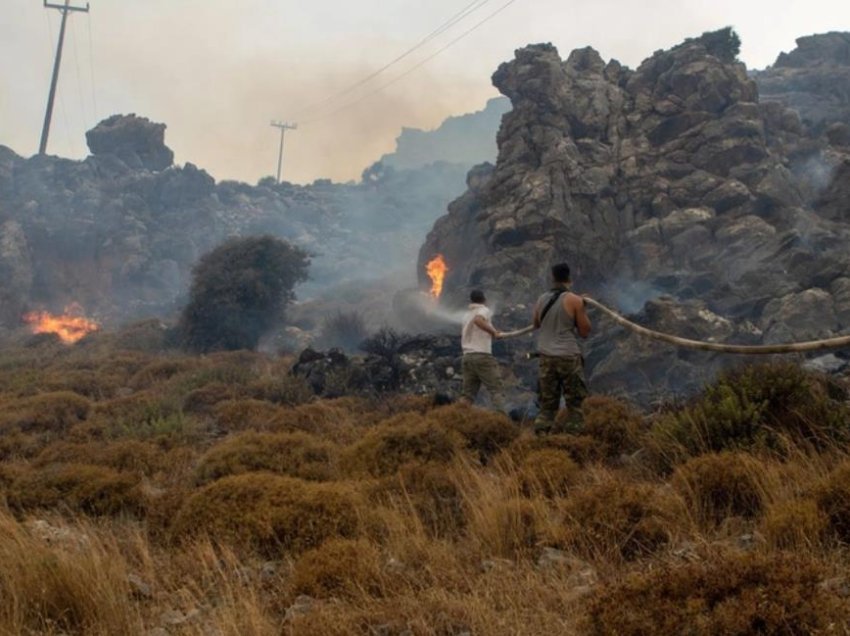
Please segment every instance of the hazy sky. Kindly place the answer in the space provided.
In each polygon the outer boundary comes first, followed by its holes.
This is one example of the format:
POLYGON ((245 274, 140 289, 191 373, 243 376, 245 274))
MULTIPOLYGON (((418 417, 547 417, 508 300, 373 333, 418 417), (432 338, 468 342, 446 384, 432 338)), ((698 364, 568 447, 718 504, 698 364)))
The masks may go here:
MULTIPOLYGON (((303 109, 373 72, 427 35, 470 2, 458 0, 91 0, 91 13, 70 16, 49 153, 82 158, 87 152, 83 132, 110 114, 134 112, 167 124, 166 140, 180 163, 191 161, 219 179, 236 178, 252 182, 276 170, 277 134, 269 125, 271 118, 304 120, 325 116, 288 135, 283 177, 300 183, 327 176, 336 180, 355 178, 384 152, 391 151, 402 126, 434 128, 447 116, 479 109, 495 92, 488 79, 499 63, 512 57, 514 49, 531 42, 552 41, 564 56, 573 48, 592 44, 607 59, 613 57, 633 67, 652 52, 708 30, 732 24, 743 39, 742 58, 751 68, 769 65, 780 51, 792 49, 796 36, 832 30, 850 30, 850 3, 845 0, 770 1, 762 0, 517 0, 492 20, 418 70, 383 91, 335 114, 330 113, 362 95, 356 91, 319 109, 303 109)), ((3 0, 0 27, 0 142, 27 156, 37 151, 59 21, 59 11, 43 9, 41 0, 3 0)), ((483 8, 366 86, 376 87, 392 79, 505 4, 507 0, 491 0, 483 8)))

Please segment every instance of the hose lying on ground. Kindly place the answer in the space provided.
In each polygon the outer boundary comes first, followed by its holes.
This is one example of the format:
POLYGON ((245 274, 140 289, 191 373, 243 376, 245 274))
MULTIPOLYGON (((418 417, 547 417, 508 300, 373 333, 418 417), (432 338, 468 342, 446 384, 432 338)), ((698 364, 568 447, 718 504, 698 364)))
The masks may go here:
MULTIPOLYGON (((656 331, 637 324, 625 318, 618 313, 592 298, 585 297, 586 304, 595 307, 622 326, 640 335, 665 342, 680 347, 697 350, 739 354, 773 354, 806 352, 841 348, 850 346, 850 335, 841 336, 804 342, 762 345, 737 345, 702 341, 684 338, 656 331)), ((501 334, 503 338, 517 337, 533 331, 533 325, 525 328, 501 334)))

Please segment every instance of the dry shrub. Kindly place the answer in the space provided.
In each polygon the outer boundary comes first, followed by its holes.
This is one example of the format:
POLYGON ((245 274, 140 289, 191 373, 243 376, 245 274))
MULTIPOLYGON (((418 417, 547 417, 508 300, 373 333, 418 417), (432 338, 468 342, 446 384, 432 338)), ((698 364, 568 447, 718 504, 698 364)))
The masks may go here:
POLYGON ((116 471, 107 467, 78 464, 55 464, 26 472, 17 478, 8 490, 8 503, 11 508, 18 511, 62 507, 92 515, 139 514, 144 510, 144 498, 137 480, 134 476, 116 471))
POLYGON ((428 535, 432 537, 455 537, 466 524, 462 494, 449 469, 443 464, 426 463, 405 465, 394 475, 385 478, 378 483, 372 492, 373 498, 380 503, 403 511, 405 515, 414 515, 428 535))
POLYGON ((454 457, 460 443, 457 436, 443 427, 430 422, 421 416, 413 414, 403 414, 391 418, 368 432, 362 439, 349 449, 344 458, 344 466, 353 474, 366 474, 378 477, 393 474, 401 467, 410 462, 448 462, 454 457))
POLYGON ((62 369, 57 371, 46 373, 40 385, 40 389, 51 392, 62 391, 68 391, 82 395, 93 400, 112 397, 121 385, 119 378, 87 369, 62 369))
POLYGON ((706 452, 755 448, 785 452, 792 443, 824 449, 850 440, 850 410, 847 405, 847 392, 828 377, 808 372, 795 363, 775 363, 745 367, 724 374, 688 406, 660 417, 650 431, 650 444, 663 469, 687 456, 706 452))
POLYGON ((523 493, 527 496, 541 495, 550 498, 564 495, 576 483, 581 469, 565 452, 554 449, 540 449, 528 453, 524 458, 518 468, 519 482, 523 493))
POLYGON ((669 565, 629 575, 621 582, 615 582, 601 588, 586 602, 586 618, 582 632, 589 636, 613 634, 620 636, 644 636, 648 634, 687 634, 693 636, 714 636, 720 634, 754 634, 791 635, 825 633, 846 633, 848 608, 846 600, 836 598, 820 584, 826 572, 821 564, 801 556, 748 554, 719 555, 700 562, 676 566, 669 565))
POLYGON ((565 454, 581 466, 594 462, 603 461, 605 457, 597 440, 587 435, 574 435, 561 433, 542 436, 521 435, 504 451, 517 463, 521 463, 529 453, 539 450, 557 450, 565 454))
POLYGON ((813 495, 818 507, 828 518, 830 528, 840 541, 850 544, 850 461, 845 461, 837 467, 814 487, 813 495))
POLYGON ((519 427, 503 414, 474 407, 466 404, 460 403, 435 409, 428 414, 428 419, 437 422, 451 430, 460 433, 466 441, 467 447, 478 452, 483 459, 488 458, 509 445, 520 435, 519 427))
POLYGON ((128 385, 135 390, 145 390, 164 382, 180 374, 198 370, 201 364, 198 358, 190 358, 176 357, 155 360, 136 373, 130 380, 128 385))
POLYGON ((544 519, 546 512, 536 503, 524 498, 511 498, 488 501, 486 505, 473 513, 470 520, 470 533, 477 542, 485 555, 513 559, 530 557, 546 533, 544 519))
POLYGON ((57 442, 50 445, 43 450, 34 461, 34 466, 41 467, 56 463, 73 463, 106 466, 119 471, 151 475, 163 466, 163 453, 158 447, 148 442, 136 440, 118 440, 110 442, 91 442, 87 443, 57 442))
POLYGON ((564 505, 565 520, 561 538, 568 545, 578 550, 589 558, 630 559, 653 553, 671 542, 673 532, 684 512, 684 507, 677 497, 663 488, 643 483, 622 483, 612 479, 576 490, 564 505))
POLYGON ((826 515, 819 510, 815 501, 808 499, 796 499, 776 503, 768 506, 760 525, 760 530, 770 545, 780 550, 789 549, 811 548, 819 545, 828 527, 829 521, 826 515))
POLYGON ((642 418, 631 405, 619 399, 603 396, 590 396, 584 400, 582 407, 584 422, 583 433, 598 442, 600 455, 609 458, 617 458, 626 453, 632 453, 640 447, 642 428, 642 418))
POLYGON ((236 393, 231 386, 222 382, 211 382, 188 392, 183 398, 182 405, 183 411, 187 413, 193 413, 205 415, 211 413, 214 407, 218 404, 225 401, 232 400, 236 397, 236 393))
POLYGON ((251 382, 246 388, 246 393, 250 397, 288 406, 295 406, 309 402, 314 396, 311 388, 303 378, 292 375, 283 375, 278 377, 264 377, 251 382))
POLYGON ((0 432, 16 428, 24 432, 63 433, 73 425, 87 418, 91 408, 91 402, 81 395, 68 391, 45 393, 10 401, 3 405, 3 411, 0 415, 0 432))
POLYGON ((746 453, 721 453, 701 456, 690 460, 676 469, 672 482, 675 489, 681 494, 696 517, 703 523, 719 523, 731 515, 752 518, 762 511, 764 494, 760 479, 766 465, 746 453))
POLYGON ((74 536, 85 537, 72 548, 51 545, 26 530, 25 526, 0 513, 0 628, 4 634, 83 634, 97 636, 142 633, 143 627, 136 607, 127 601, 130 594, 126 566, 114 539, 108 536, 102 537, 91 527, 75 527, 67 529, 74 536))
POLYGON ((281 411, 280 407, 268 402, 252 399, 236 399, 218 403, 213 409, 214 418, 220 429, 227 431, 239 431, 249 429, 268 429, 273 425, 281 411))
POLYGON ((364 594, 375 596, 383 596, 383 590, 380 551, 374 546, 364 539, 330 539, 317 548, 311 549, 302 554, 295 563, 292 574, 292 588, 294 593, 308 595, 315 598, 352 597, 364 594))
POLYGON ((333 537, 353 538, 361 527, 357 509, 363 503, 351 487, 341 483, 318 484, 267 473, 248 473, 223 478, 208 485, 190 496, 179 511, 172 527, 173 534, 178 540, 187 541, 204 534, 215 540, 229 542, 255 549, 269 556, 279 555, 281 551, 299 552, 317 546, 327 539, 333 537))
POLYGON ((335 445, 304 433, 265 433, 248 432, 235 435, 215 445, 201 458, 196 471, 196 479, 200 484, 227 476, 249 472, 267 471, 308 480, 325 481, 335 476, 338 451, 335 445))
POLYGON ((9 431, 0 433, 0 460, 19 459, 28 458, 37 454, 43 445, 42 441, 38 435, 26 434, 19 431, 9 431))
POLYGON ((98 403, 94 407, 93 415, 115 433, 130 433, 141 430, 167 420, 172 417, 182 415, 178 403, 151 391, 144 391, 98 403))

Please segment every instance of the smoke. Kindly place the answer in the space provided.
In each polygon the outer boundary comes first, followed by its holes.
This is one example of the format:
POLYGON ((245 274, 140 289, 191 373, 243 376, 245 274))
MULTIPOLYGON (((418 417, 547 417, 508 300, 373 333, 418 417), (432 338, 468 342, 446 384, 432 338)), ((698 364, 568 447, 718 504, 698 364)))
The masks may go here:
POLYGON ((656 285, 646 281, 635 281, 622 278, 606 283, 601 290, 601 296, 610 300, 615 308, 626 314, 633 314, 639 312, 647 302, 667 293, 656 285))

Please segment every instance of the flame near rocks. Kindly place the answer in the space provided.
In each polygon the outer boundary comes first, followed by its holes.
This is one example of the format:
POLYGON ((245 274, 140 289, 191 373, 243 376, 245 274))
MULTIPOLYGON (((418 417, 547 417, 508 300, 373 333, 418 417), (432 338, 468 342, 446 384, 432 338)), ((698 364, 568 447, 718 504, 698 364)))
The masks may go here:
POLYGON ((23 321, 28 324, 33 334, 54 333, 66 344, 74 344, 90 333, 98 330, 100 326, 97 322, 85 317, 83 308, 77 302, 66 306, 62 315, 54 315, 46 311, 34 311, 23 315, 23 321))
POLYGON ((442 292, 445 275, 449 270, 442 254, 437 254, 426 266, 426 271, 432 282, 432 286, 430 292, 431 296, 435 298, 439 298, 442 292))

